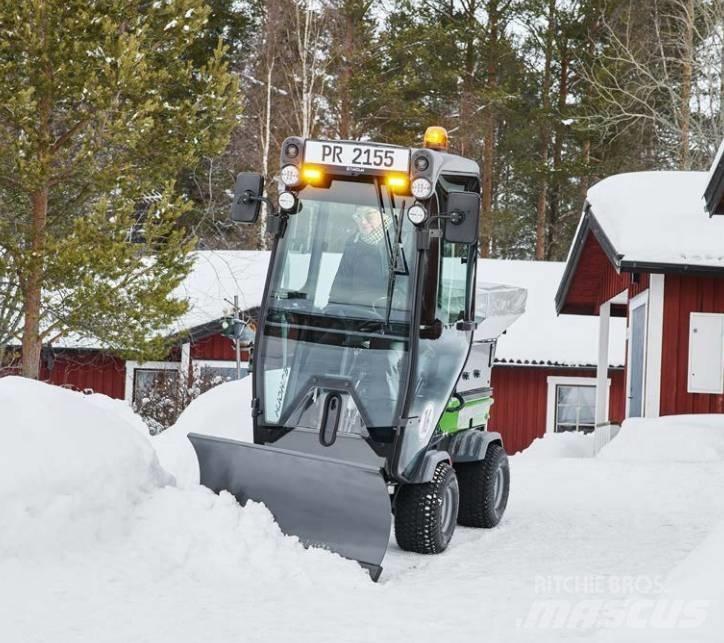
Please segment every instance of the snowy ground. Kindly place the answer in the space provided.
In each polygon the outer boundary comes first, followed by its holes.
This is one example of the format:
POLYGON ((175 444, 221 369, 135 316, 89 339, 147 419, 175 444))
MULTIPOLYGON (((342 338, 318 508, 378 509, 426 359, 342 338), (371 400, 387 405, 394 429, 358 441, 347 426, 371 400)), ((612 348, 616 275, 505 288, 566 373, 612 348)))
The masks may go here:
POLYGON ((589 453, 583 436, 547 438, 511 461, 513 487, 508 511, 501 525, 490 532, 459 528, 448 551, 434 558, 405 554, 391 542, 381 582, 374 585, 357 565, 320 550, 304 550, 294 539, 282 536, 263 506, 239 507, 229 495, 215 496, 194 483, 194 464, 180 435, 202 423, 233 435, 229 417, 248 412, 240 382, 221 386, 198 400, 166 437, 150 440, 124 405, 99 396, 88 397, 18 378, 4 378, 0 388, 0 642, 109 642, 346 641, 600 641, 721 640, 724 593, 724 420, 714 415, 629 424, 596 458, 568 457, 589 453), (176 485, 162 465, 177 477, 176 485))

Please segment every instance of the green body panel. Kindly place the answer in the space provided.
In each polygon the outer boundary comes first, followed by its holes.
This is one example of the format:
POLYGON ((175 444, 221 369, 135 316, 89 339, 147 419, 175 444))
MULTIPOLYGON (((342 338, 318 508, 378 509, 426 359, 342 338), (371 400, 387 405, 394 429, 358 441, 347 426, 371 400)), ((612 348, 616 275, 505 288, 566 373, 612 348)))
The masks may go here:
POLYGON ((453 433, 459 431, 484 426, 487 422, 494 399, 488 396, 468 401, 463 405, 455 398, 451 399, 446 409, 441 418, 439 425, 440 430, 444 433, 453 433))

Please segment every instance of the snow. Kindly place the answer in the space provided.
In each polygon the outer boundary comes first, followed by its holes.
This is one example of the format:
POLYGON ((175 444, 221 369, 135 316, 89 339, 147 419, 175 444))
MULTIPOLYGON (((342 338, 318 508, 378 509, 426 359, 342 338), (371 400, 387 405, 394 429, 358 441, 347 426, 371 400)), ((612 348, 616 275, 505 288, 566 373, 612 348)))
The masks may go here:
MULTIPOLYGON (((376 640, 537 641, 721 641, 724 513, 721 416, 692 416, 629 421, 595 459, 578 449, 590 437, 552 434, 511 460, 512 488, 508 510, 501 525, 492 531, 458 528, 447 552, 439 556, 404 554, 391 542, 381 582, 375 585, 356 564, 321 550, 305 550, 294 538, 283 536, 261 504, 240 508, 228 493, 217 496, 193 483, 175 486, 159 465, 150 446, 163 443, 140 435, 128 411, 106 400, 10 376, 0 381, 0 516, 0 641, 123 643, 133 640, 175 643, 248 641, 351 642, 376 640), (674 443, 688 442, 686 459, 679 458, 674 443)), ((248 438, 249 416, 236 402, 248 395, 239 382, 214 388, 197 399, 171 431, 235 431, 248 438)))
POLYGON ((520 453, 520 457, 526 460, 543 460, 559 458, 575 458, 592 457, 594 450, 594 435, 577 432, 564 432, 562 433, 547 433, 541 438, 536 438, 527 449, 520 453))
POLYGON ((588 200, 593 215, 622 261, 660 263, 670 265, 686 265, 724 268, 724 217, 709 217, 705 209, 703 195, 709 178, 706 172, 673 172, 640 172, 615 175, 601 181, 588 190, 588 200))
MULTIPOLYGON (((391 542, 381 582, 375 585, 356 564, 322 550, 305 550, 296 539, 281 535, 267 510, 255 503, 241 509, 228 493, 217 496, 195 484, 175 486, 159 465, 151 447, 163 442, 141 436, 125 412, 105 401, 36 382, 10 377, 0 380, 0 517, 0 640, 42 643, 124 643, 143 640, 158 643, 289 641, 305 642, 420 641, 627 641, 676 640, 688 643, 721 640, 724 496, 724 467, 710 456, 722 444, 713 433, 723 426, 718 418, 704 416, 641 421, 628 425, 596 458, 575 456, 569 436, 551 436, 550 457, 511 457, 512 489, 508 510, 502 524, 492 531, 458 528, 447 552, 434 557, 403 553, 391 542), (690 440, 690 454, 701 448, 700 461, 673 460, 667 449, 654 449, 657 439, 669 435, 690 440), (629 449, 648 446, 649 459, 602 457, 620 441, 629 449), (661 622, 675 608, 673 621, 661 622)), ((248 431, 249 416, 234 405, 244 391, 224 384, 198 398, 175 427, 179 431, 228 429, 230 418, 240 418, 234 430, 248 431)))
POLYGON ((612 441, 600 454, 602 458, 620 461, 655 462, 720 462, 724 460, 724 414, 665 416, 657 419, 631 418, 624 421, 617 439, 612 441))
POLYGON ((54 552, 108 538, 115 531, 123 528, 129 506, 150 489, 168 482, 170 478, 161 468, 150 442, 132 425, 126 421, 124 412, 118 413, 108 405, 78 393, 18 377, 0 378, 0 396, 2 448, 0 452, 0 514, 3 518, 0 533, 0 556, 43 553, 52 538, 54 552))
POLYGON ((161 463, 166 470, 173 474, 179 486, 188 487, 199 483, 198 462, 193 449, 186 436, 191 432, 219 436, 253 443, 253 434, 251 422, 252 377, 247 377, 242 379, 223 383, 211 389, 194 400, 182 413, 174 425, 152 439, 161 463))

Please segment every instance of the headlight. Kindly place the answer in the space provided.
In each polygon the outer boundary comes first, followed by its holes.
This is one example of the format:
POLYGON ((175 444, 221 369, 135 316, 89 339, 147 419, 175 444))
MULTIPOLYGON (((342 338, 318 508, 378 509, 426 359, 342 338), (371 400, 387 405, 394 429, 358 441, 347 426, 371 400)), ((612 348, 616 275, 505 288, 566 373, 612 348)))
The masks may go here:
POLYGON ((280 209, 287 211, 293 210, 296 203, 296 199, 293 193, 289 192, 283 192, 279 194, 278 201, 280 209))
POLYGON ((433 187, 431 183, 427 178, 419 177, 412 181, 411 187, 411 191, 414 196, 419 199, 427 199, 433 194, 433 187))
POLYGON ((300 180, 300 172, 298 167, 294 165, 286 165, 281 169, 280 176, 282 183, 287 186, 294 186, 298 184, 300 180))
POLYGON ((418 204, 414 204, 407 210, 407 216, 411 223, 418 226, 425 222, 427 218, 427 211, 422 205, 418 204))

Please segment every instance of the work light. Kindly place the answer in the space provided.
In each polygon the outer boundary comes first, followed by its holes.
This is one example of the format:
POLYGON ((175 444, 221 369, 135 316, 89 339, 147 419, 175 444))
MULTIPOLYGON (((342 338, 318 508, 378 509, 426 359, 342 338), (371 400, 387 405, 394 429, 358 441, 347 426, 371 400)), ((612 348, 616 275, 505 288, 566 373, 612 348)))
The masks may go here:
POLYGON ((424 177, 418 177, 412 181, 411 188, 412 195, 419 199, 427 199, 433 194, 433 187, 431 181, 424 177))
POLYGON ((407 210, 407 216, 411 223, 418 226, 425 222, 427 218, 427 211, 422 205, 418 204, 414 204, 407 210))
POLYGON ((281 169, 280 176, 281 180, 284 185, 289 187, 298 185, 300 180, 300 173, 298 167, 290 164, 285 166, 281 169))

